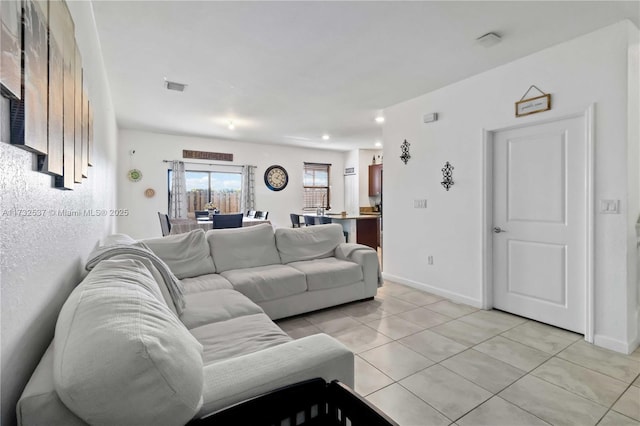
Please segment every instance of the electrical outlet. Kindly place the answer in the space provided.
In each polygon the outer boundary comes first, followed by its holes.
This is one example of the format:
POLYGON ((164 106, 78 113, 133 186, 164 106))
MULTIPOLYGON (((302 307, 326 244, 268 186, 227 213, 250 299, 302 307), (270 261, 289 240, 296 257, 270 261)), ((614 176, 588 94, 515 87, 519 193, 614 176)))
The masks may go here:
POLYGON ((432 265, 434 264, 434 260, 432 255, 429 255, 427 259, 428 261, 428 265, 432 265))
POLYGON ((425 199, 418 199, 414 200, 414 208, 427 208, 427 200, 425 199))

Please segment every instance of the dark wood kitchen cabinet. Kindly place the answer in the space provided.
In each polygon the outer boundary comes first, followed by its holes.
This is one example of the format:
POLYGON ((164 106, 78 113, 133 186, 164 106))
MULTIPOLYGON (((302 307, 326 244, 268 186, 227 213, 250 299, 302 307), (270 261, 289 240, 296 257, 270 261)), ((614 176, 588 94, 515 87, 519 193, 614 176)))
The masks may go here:
POLYGON ((369 165, 369 196, 373 197, 381 195, 382 187, 382 164, 375 164, 373 165, 369 165))

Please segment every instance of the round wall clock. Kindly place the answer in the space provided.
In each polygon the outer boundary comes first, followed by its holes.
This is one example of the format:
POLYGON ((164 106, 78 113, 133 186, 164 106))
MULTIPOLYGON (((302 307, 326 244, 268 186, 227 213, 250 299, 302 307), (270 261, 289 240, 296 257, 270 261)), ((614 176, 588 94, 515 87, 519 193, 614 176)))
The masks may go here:
POLYGON ((129 170, 127 175, 129 180, 133 182, 137 182, 141 180, 142 178, 142 174, 140 170, 136 169, 132 169, 130 170, 129 170))
POLYGON ((274 165, 267 168, 264 175, 264 180, 266 185, 270 190, 275 191, 280 191, 284 189, 287 185, 289 180, 287 172, 282 166, 274 165))

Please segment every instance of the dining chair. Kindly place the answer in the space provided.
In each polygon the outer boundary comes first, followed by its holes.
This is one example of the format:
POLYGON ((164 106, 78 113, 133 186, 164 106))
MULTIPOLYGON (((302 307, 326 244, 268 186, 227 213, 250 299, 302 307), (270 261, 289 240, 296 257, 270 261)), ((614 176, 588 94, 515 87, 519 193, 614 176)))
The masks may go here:
POLYGON ((332 219, 330 217, 322 216, 321 216, 316 218, 316 224, 330 224, 332 223, 332 219))
POLYGON ((295 228, 299 228, 300 226, 300 215, 293 213, 292 214, 291 212, 290 217, 292 223, 292 227, 295 228))
POLYGON ((256 211, 255 213, 255 217, 256 219, 267 220, 269 212, 267 211, 256 211))
POLYGON ((239 228, 243 226, 242 220, 244 215, 241 213, 236 214, 218 214, 213 216, 213 229, 239 228))
POLYGON ((247 213, 247 217, 250 218, 255 218, 256 214, 256 211, 254 210, 248 210, 247 213))
POLYGON ((304 218, 305 226, 311 226, 316 224, 316 220, 317 216, 304 215, 304 218))
POLYGON ((161 226, 162 234, 164 236, 166 236, 170 234, 171 226, 168 215, 158 212, 158 214, 161 226))
POLYGON ((194 211, 196 220, 209 220, 209 211, 207 210, 203 210, 205 211, 194 211))

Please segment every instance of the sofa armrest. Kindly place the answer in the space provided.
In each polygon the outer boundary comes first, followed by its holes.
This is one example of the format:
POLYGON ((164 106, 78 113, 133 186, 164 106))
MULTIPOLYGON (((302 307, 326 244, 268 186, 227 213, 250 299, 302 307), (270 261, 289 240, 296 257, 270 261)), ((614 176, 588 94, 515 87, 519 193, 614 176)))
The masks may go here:
POLYGON ((327 382, 337 379, 350 387, 354 386, 354 354, 341 343, 326 334, 317 334, 249 354, 222 361, 204 366, 203 406, 196 417, 199 418, 245 400, 278 388, 312 378, 321 377, 327 382))
POLYGON ((363 270, 366 297, 374 297, 377 292, 377 288, 382 285, 382 277, 380 271, 379 259, 376 251, 370 247, 364 245, 351 243, 340 243, 335 250, 335 257, 339 259, 354 262, 360 265, 363 270))

